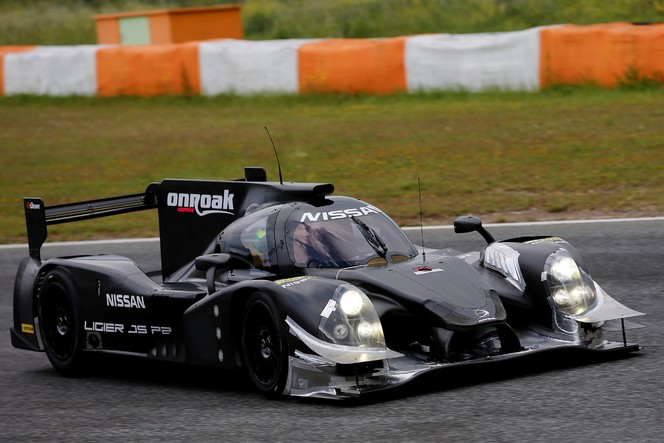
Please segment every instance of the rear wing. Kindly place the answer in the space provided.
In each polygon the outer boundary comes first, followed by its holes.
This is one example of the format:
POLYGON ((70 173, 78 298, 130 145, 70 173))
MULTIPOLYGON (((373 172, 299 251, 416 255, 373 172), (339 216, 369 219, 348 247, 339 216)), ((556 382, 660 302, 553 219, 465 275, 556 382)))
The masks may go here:
POLYGON ((149 185, 144 193, 46 207, 41 198, 24 198, 24 204, 30 256, 40 261, 40 250, 47 237, 47 226, 150 209, 158 209, 162 274, 165 280, 204 252, 218 234, 229 224, 244 215, 249 207, 255 204, 322 200, 334 191, 333 185, 322 183, 292 183, 268 182, 264 169, 247 167, 245 171, 245 178, 231 181, 167 179, 149 185))
POLYGON ((24 206, 27 230, 29 253, 31 257, 41 261, 40 252, 41 248, 47 237, 47 226, 57 224, 79 221, 101 217, 138 211, 157 208, 156 196, 147 190, 144 194, 137 194, 65 204, 46 207, 42 198, 24 197, 24 206))

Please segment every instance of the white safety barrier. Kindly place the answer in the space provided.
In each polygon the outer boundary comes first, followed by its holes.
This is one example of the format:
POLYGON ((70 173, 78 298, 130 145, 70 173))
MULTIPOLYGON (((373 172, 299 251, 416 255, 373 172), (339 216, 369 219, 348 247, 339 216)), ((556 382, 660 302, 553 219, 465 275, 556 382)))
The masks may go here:
POLYGON ((518 90, 533 90, 539 88, 540 27, 521 31, 497 33, 467 34, 440 34, 416 36, 406 39, 405 54, 405 66, 408 90, 412 92, 422 90, 438 90, 463 89, 473 91, 491 88, 518 90))
POLYGON ((199 43, 199 57, 202 95, 212 95, 224 93, 235 93, 242 94, 268 92, 273 93, 298 93, 299 88, 298 77, 298 49, 303 44, 317 40, 305 39, 273 40, 265 41, 247 41, 230 39, 225 41, 199 43))
POLYGON ((27 94, 61 96, 73 95, 92 96, 97 94, 96 51, 104 46, 94 45, 81 45, 79 46, 39 46, 27 52, 4 54, 4 95, 27 94))

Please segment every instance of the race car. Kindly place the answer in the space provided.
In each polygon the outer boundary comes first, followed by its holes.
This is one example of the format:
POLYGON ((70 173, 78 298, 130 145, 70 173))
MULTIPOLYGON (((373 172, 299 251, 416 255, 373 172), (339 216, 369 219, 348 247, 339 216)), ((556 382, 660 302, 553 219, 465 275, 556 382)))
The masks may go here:
POLYGON ((85 372, 92 354, 118 354, 213 368, 244 371, 257 390, 269 397, 284 395, 343 399, 404 384, 420 375, 455 366, 490 363, 557 349, 579 349, 594 353, 629 353, 641 349, 625 337, 625 319, 643 314, 618 303, 591 278, 577 250, 563 239, 549 236, 525 237, 496 241, 475 216, 460 216, 453 225, 457 233, 478 232, 488 243, 479 251, 433 250, 414 246, 402 230, 378 207, 354 198, 333 195, 332 184, 268 182, 264 168, 250 167, 243 179, 228 181, 166 180, 148 185, 144 193, 47 207, 40 198, 24 198, 29 254, 20 264, 14 287, 14 323, 10 334, 14 347, 45 352, 54 368, 67 376, 85 372), (160 234, 161 271, 146 273, 131 259, 116 255, 87 255, 42 259, 41 250, 50 225, 141 210, 158 210, 160 234), (602 329, 613 329, 622 327, 623 340, 607 341, 602 329))

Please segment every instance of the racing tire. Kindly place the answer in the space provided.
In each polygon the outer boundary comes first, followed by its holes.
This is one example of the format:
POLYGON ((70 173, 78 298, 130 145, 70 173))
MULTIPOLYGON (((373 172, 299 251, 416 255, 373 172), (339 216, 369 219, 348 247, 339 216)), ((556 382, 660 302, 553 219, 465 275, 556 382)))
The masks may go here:
POLYGON ((278 308, 272 300, 263 293, 257 292, 250 297, 245 306, 242 323, 242 356, 247 375, 250 381, 259 392, 268 397, 273 398, 279 397, 283 393, 288 371, 288 357, 287 336, 283 319, 278 308))
POLYGON ((81 375, 85 367, 83 352, 84 333, 80 311, 80 304, 76 288, 68 274, 62 268, 56 268, 46 274, 39 292, 38 305, 38 316, 43 346, 49 360, 54 368, 64 375, 69 376, 81 375))

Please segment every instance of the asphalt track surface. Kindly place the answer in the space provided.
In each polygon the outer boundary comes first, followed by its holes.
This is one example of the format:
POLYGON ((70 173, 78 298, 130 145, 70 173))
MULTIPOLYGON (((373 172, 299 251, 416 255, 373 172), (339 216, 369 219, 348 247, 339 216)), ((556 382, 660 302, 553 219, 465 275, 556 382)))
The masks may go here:
MULTIPOLYGON (((44 354, 14 349, 10 343, 8 329, 11 323, 13 279, 20 259, 28 252, 23 248, 0 247, 0 323, 4 338, 0 342, 0 441, 183 441, 487 441, 662 441, 664 437, 664 361, 662 323, 664 316, 664 219, 622 222, 490 227, 497 239, 529 234, 555 234, 565 237, 581 251, 592 275, 616 299, 648 315, 635 320, 647 327, 628 332, 628 340, 637 342, 645 348, 632 357, 607 360, 588 359, 580 355, 565 353, 467 369, 438 372, 435 376, 417 380, 406 388, 356 402, 339 402, 293 399, 270 401, 253 392, 241 375, 180 368, 162 364, 141 364, 134 360, 106 361, 92 374, 83 378, 63 378, 53 370, 44 354)), ((43 256, 103 252, 120 253, 132 257, 147 270, 158 267, 158 242, 50 246, 43 248, 43 256)), ((464 251, 478 249, 484 243, 477 234, 456 235, 449 229, 424 231, 426 247, 451 247, 464 251)), ((417 243, 421 243, 419 229, 407 233, 417 243)))

